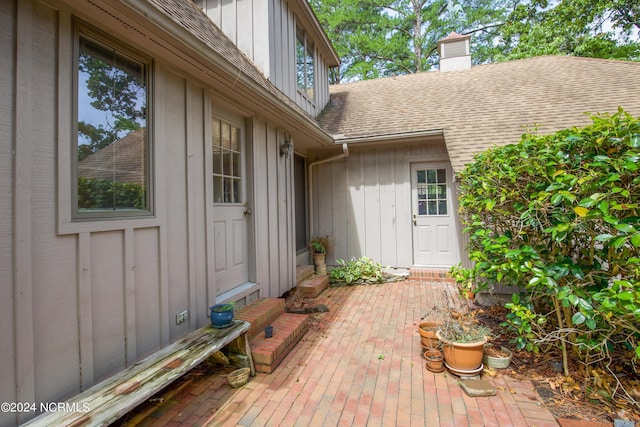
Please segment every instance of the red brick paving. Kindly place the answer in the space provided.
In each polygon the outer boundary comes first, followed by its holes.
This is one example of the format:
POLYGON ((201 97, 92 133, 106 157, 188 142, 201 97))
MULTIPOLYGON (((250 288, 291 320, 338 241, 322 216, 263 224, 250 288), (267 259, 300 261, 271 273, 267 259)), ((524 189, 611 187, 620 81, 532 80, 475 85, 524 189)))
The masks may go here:
POLYGON ((552 414, 541 405, 541 400, 530 382, 516 380, 507 376, 488 378, 497 388, 497 396, 470 398, 458 386, 458 378, 446 373, 432 373, 425 369, 417 327, 421 317, 433 315, 428 307, 447 306, 452 294, 449 284, 412 280, 390 284, 326 289, 315 301, 329 306, 330 312, 316 315, 308 332, 272 374, 256 374, 245 386, 235 389, 228 386, 222 376, 214 375, 197 378, 166 395, 163 404, 143 406, 128 416, 120 425, 161 426, 393 426, 559 426, 552 414))

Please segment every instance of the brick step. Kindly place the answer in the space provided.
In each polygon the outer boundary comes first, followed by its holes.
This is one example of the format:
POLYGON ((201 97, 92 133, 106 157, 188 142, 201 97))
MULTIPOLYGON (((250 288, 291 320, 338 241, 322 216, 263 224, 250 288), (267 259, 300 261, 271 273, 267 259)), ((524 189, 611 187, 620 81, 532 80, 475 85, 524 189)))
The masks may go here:
POLYGON ((327 288, 329 287, 329 279, 328 275, 314 275, 298 284, 298 288, 301 296, 306 297, 315 298, 327 288))
POLYGON ((424 268, 416 267, 411 267, 409 271, 409 278, 412 280, 425 280, 439 282, 447 282, 452 283, 456 281, 453 278, 449 273, 449 270, 445 269, 424 268))
POLYGON ((264 337, 264 327, 271 324, 280 316, 285 313, 285 300, 282 298, 260 298, 235 311, 234 316, 236 319, 248 321, 251 325, 248 334, 250 340, 262 333, 264 337))
POLYGON ((305 280, 314 275, 315 270, 313 265, 300 265, 296 267, 296 285, 298 285, 305 280))
POLYGON ((265 337, 264 327, 257 336, 250 341, 251 350, 256 372, 268 373, 272 373, 275 369, 298 342, 306 332, 309 326, 309 320, 307 315, 284 313, 270 324, 273 326, 273 335, 270 339, 265 337))

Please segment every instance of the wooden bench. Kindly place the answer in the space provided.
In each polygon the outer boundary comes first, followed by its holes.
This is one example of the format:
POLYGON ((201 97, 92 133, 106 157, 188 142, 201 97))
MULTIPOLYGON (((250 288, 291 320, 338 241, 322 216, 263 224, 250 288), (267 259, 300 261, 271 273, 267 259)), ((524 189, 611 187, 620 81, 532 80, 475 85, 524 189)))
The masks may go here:
POLYGON ((251 375, 256 375, 247 334, 251 323, 235 319, 233 325, 224 329, 216 329, 210 326, 206 326, 191 333, 182 339, 164 348, 111 377, 105 380, 64 402, 64 407, 56 409, 55 412, 45 412, 28 422, 23 426, 105 426, 115 421, 204 360, 227 345, 233 344, 235 351, 248 357, 251 375))

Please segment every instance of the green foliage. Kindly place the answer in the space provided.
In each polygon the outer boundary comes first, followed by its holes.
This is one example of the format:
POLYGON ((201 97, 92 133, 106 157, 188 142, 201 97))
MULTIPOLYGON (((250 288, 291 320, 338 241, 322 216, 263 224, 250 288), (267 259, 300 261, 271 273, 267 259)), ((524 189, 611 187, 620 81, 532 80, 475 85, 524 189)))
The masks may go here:
POLYGON ((636 358, 640 358, 640 198, 640 118, 635 118, 620 109, 616 114, 592 116, 593 124, 587 127, 567 129, 552 135, 525 134, 519 144, 492 149, 479 155, 462 173, 459 180, 461 215, 470 239, 469 254, 474 263, 473 274, 480 289, 496 283, 516 286, 525 290, 506 305, 511 311, 506 324, 520 334, 516 346, 536 351, 543 345, 555 345, 564 349, 569 344, 576 358, 587 364, 595 360, 607 360, 613 352, 635 349, 636 358))
POLYGON ((121 183, 108 180, 87 178, 79 178, 78 179, 78 209, 113 209, 122 208, 147 209, 146 194, 146 189, 144 185, 128 183, 121 183))
POLYGON ((212 306, 212 311, 217 312, 224 312, 231 311, 235 310, 236 306, 236 302, 228 302, 223 304, 217 305, 212 306))
POLYGON ((326 254, 330 248, 331 244, 328 236, 313 236, 309 244, 309 249, 314 253, 322 254, 326 254))
POLYGON ((362 257, 358 259, 352 259, 347 262, 341 259, 336 261, 339 266, 331 270, 330 275, 330 281, 332 286, 352 285, 361 284, 383 283, 386 278, 381 265, 366 257, 362 257))
POLYGON ((474 34, 473 59, 478 63, 486 62, 493 54, 500 22, 507 18, 509 2, 502 0, 471 0, 465 1, 443 0, 311 0, 310 3, 342 61, 340 69, 335 71, 331 79, 332 83, 427 71, 438 63, 437 41, 453 31, 464 34, 474 34))
POLYGON ((548 0, 535 0, 519 3, 501 28, 501 37, 503 41, 502 51, 497 59, 502 60, 552 54, 580 56, 613 59, 640 60, 640 44, 636 38, 632 40, 634 27, 637 31, 640 8, 635 0, 606 0, 595 2, 591 0, 562 0, 549 7, 548 0), (605 30, 605 25, 611 29, 605 30))
POLYGON ((454 31, 460 34, 472 34, 471 54, 475 64, 551 54, 571 55, 612 59, 640 60, 640 46, 637 35, 640 7, 636 0, 562 0, 555 2, 544 0, 521 1, 485 0, 310 0, 311 5, 342 61, 340 68, 332 71, 331 82, 335 83, 426 71, 438 64, 437 41, 454 31))

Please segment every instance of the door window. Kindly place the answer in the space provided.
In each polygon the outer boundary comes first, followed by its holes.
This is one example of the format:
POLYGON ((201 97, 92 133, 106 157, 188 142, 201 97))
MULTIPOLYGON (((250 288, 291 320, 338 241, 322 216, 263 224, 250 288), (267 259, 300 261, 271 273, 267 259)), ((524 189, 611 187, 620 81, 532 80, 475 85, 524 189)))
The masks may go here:
POLYGON ((444 215, 448 215, 447 206, 447 186, 446 169, 417 169, 417 199, 418 215, 435 216, 444 215))
POLYGON ((213 182, 214 202, 219 203, 234 204, 241 203, 242 197, 242 189, 241 182, 242 178, 241 157, 241 133, 240 128, 236 126, 217 118, 212 118, 212 124, 213 182))

